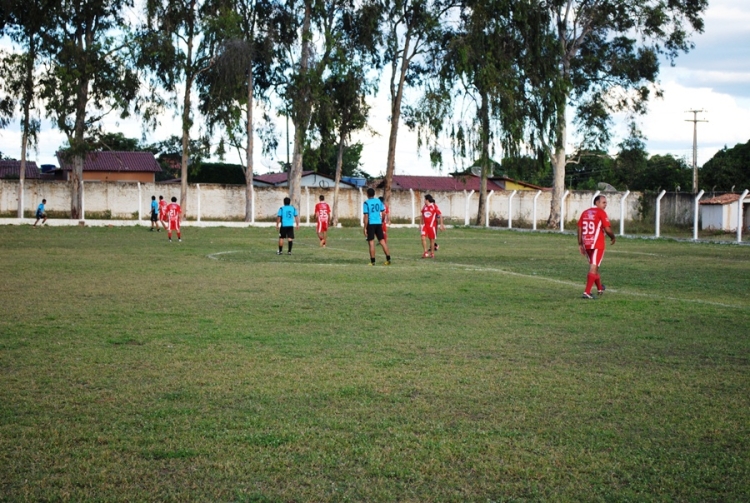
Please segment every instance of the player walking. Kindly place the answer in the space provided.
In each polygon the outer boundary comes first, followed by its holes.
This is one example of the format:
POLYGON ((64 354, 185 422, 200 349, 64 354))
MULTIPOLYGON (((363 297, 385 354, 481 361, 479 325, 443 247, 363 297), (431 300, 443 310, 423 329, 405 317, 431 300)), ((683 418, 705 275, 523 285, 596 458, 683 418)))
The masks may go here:
POLYGON ((46 225, 47 215, 45 209, 46 199, 43 199, 39 205, 36 211, 36 220, 33 226, 35 227, 40 220, 42 220, 42 225, 46 225))
POLYGON ((383 204, 379 199, 375 197, 375 190, 372 188, 367 188, 367 194, 369 199, 363 203, 363 213, 364 233, 368 242, 371 266, 375 264, 375 246, 374 239, 377 238, 385 254, 386 258, 384 265, 391 265, 391 259, 388 247, 383 234, 382 222, 385 209, 383 204))
POLYGON ((291 256, 294 237, 295 224, 297 229, 299 229, 299 216, 297 210, 291 204, 291 199, 287 196, 284 200, 284 205, 279 209, 277 214, 276 229, 279 233, 278 250, 277 255, 282 255, 284 238, 288 240, 288 254, 291 256))
POLYGON ((436 217, 435 222, 435 232, 434 251, 438 251, 439 247, 437 241, 437 236, 438 224, 441 230, 445 231, 444 221, 440 210, 433 197, 430 195, 430 202, 435 205, 436 217))
POLYGON ((172 241, 172 230, 176 231, 178 239, 178 242, 181 242, 181 231, 180 227, 181 219, 181 208, 177 201, 176 197, 171 197, 171 203, 167 205, 165 211, 168 222, 168 237, 170 244, 172 241))
POLYGON ((321 247, 325 247, 327 242, 327 233, 331 210, 330 206, 324 201, 325 199, 324 195, 320 195, 319 200, 314 209, 314 214, 317 222, 316 231, 319 238, 321 247))
POLYGON ((166 211, 167 203, 164 199, 162 195, 160 195, 158 204, 159 212, 159 221, 164 229, 167 230, 167 216, 166 211))
POLYGON ((387 226, 390 225, 390 214, 389 207, 385 204, 385 200, 383 196, 381 196, 377 199, 379 199, 383 205, 384 210, 383 214, 382 223, 383 236, 386 243, 388 242, 387 230, 387 226))
POLYGON ((152 233, 156 227, 157 232, 160 230, 158 222, 159 214, 159 209, 157 201, 155 196, 152 196, 152 199, 150 207, 150 218, 151 226, 150 230, 152 233))
POLYGON ((584 211, 578 222, 578 242, 581 253, 588 258, 590 268, 587 277, 586 287, 582 297, 586 299, 595 299, 591 294, 592 286, 596 284, 599 296, 603 294, 606 288, 601 282, 600 276, 598 271, 605 251, 605 243, 604 234, 610 237, 612 245, 616 239, 606 212, 607 200, 605 196, 599 195, 594 200, 594 206, 584 211))
MULTIPOLYGON (((421 211, 420 220, 421 226, 420 230, 423 249, 423 253, 422 258, 434 258, 434 242, 436 237, 437 227, 437 220, 440 213, 438 207, 434 202, 434 198, 428 193, 425 197, 425 204, 421 211), (428 250, 427 243, 428 239, 430 244, 428 250)), ((443 225, 441 230, 446 230, 443 225)))

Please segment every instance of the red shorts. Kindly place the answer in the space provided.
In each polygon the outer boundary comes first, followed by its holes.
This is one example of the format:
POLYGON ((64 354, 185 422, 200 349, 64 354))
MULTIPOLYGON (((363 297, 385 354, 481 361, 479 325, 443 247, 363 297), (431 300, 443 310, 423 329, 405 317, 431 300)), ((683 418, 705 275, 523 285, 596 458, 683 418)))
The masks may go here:
POLYGON ((317 223, 317 233, 320 233, 327 232, 328 228, 328 220, 324 221, 318 220, 317 223))
POLYGON ((421 228, 421 235, 427 238, 432 240, 436 239, 436 228, 433 226, 424 226, 424 224, 421 228))
POLYGON ((180 220, 178 219, 176 220, 169 220, 169 230, 175 230, 179 231, 180 229, 180 220))
POLYGON ((588 258, 590 264, 595 265, 598 267, 600 266, 604 253, 604 248, 595 248, 591 249, 586 249, 587 254, 588 258))

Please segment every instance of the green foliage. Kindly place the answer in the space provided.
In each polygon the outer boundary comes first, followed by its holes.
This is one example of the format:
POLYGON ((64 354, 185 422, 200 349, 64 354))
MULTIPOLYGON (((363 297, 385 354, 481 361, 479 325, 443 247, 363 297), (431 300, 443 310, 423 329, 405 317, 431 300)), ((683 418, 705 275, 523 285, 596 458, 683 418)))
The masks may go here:
MULTIPOLYGON (((321 141, 318 147, 309 147, 304 151, 303 164, 305 170, 310 170, 333 177, 335 177, 337 159, 338 155, 338 144, 334 143, 321 141)), ((342 176, 366 176, 360 169, 360 161, 363 144, 358 142, 352 145, 344 147, 343 155, 342 176)))
POLYGON ((227 184, 246 185, 244 170, 244 166, 236 164, 218 163, 210 163, 202 162, 197 170, 191 174, 191 183, 206 183, 227 184))
POLYGON ((725 147, 714 155, 711 159, 704 164, 699 173, 699 187, 705 190, 711 190, 730 191, 734 186, 736 190, 741 191, 745 189, 750 189, 750 141, 744 144, 740 143, 730 148, 725 147))

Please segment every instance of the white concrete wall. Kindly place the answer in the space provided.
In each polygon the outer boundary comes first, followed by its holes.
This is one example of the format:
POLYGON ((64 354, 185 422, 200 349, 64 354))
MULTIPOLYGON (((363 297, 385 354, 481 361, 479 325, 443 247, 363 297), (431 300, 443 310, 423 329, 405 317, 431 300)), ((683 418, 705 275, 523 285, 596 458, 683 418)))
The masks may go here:
MULTIPOLYGON (((200 198, 200 220, 243 220, 245 212, 245 185, 191 184, 188 191, 187 214, 190 219, 197 219, 200 198)), ((109 211, 113 219, 136 219, 139 206, 139 185, 131 182, 86 182, 84 189, 84 209, 86 218, 109 211)), ((70 184, 66 182, 27 180, 25 184, 24 206, 27 211, 34 211, 43 198, 47 199, 47 211, 70 212, 70 184)), ((393 191, 390 209, 391 217, 401 223, 411 223, 413 214, 417 223, 426 192, 415 190, 413 194, 409 191, 393 191)), ((288 193, 286 188, 254 187, 256 221, 273 219, 288 193)), ((467 215, 466 204, 468 192, 431 192, 445 217, 458 224, 463 224, 467 215)), ((140 184, 140 207, 142 219, 148 220, 151 196, 163 195, 168 202, 172 196, 179 198, 181 187, 177 184, 149 184, 140 184)), ((533 213, 533 204, 537 191, 518 191, 513 199, 513 226, 530 225, 533 213)), ((359 219, 366 192, 356 189, 339 191, 339 217, 349 219, 359 219)), ((590 207, 593 193, 575 191, 565 200, 564 211, 566 228, 572 229, 572 223, 578 219, 582 211, 590 207)), ((301 223, 312 221, 312 214, 319 195, 323 194, 329 204, 333 205, 333 189, 302 188, 300 211, 301 223)), ((17 207, 17 180, 0 180, 0 213, 15 215, 17 207)), ((489 207, 490 219, 508 221, 508 201, 512 191, 498 191, 491 196, 489 207)), ((537 198, 537 222, 541 227, 549 216, 552 192, 544 192, 537 198)), ((619 220, 621 193, 606 193, 608 200, 607 212, 612 220, 619 220)), ((638 219, 639 194, 631 193, 626 201, 625 215, 627 220, 638 219)), ((468 213, 470 224, 476 223, 479 195, 475 193, 469 198, 468 213)))

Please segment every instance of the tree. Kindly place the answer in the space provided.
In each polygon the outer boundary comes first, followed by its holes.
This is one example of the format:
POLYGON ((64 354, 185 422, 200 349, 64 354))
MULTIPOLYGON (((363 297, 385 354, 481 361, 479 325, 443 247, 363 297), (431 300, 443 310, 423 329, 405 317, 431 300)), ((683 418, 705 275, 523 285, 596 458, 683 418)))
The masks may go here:
POLYGON ((736 189, 740 190, 750 189, 750 140, 746 143, 740 143, 731 148, 725 147, 719 151, 701 167, 701 178, 705 189, 728 191, 736 189))
POLYGON ((42 97, 46 100, 48 116, 54 118, 57 127, 67 135, 68 147, 64 153, 73 163, 71 190, 71 218, 80 219, 82 204, 83 163, 90 144, 88 138, 97 134, 99 121, 112 111, 119 111, 122 118, 129 116, 129 109, 138 91, 140 84, 128 53, 126 37, 127 25, 123 16, 126 7, 132 7, 131 0, 62 0, 59 11, 48 12, 50 27, 46 30, 45 51, 48 55, 48 68, 41 81, 43 88, 42 97))
MULTIPOLYGON (((181 112, 181 182, 180 203, 183 214, 187 214, 188 165, 191 158, 190 143, 190 130, 193 124, 192 117, 192 95, 195 82, 198 75, 208 70, 212 61, 211 46, 199 52, 199 46, 205 25, 210 19, 201 10, 205 2, 197 0, 145 0, 145 20, 139 31, 139 52, 137 60, 139 67, 150 70, 153 101, 156 109, 165 104, 159 97, 163 89, 174 96, 168 105, 181 112), (178 96, 180 83, 183 86, 181 104, 178 96)), ((149 112, 147 118, 153 117, 153 112, 149 112)))
POLYGON ((0 100, 0 127, 7 125, 7 121, 12 118, 18 106, 21 110, 20 126, 22 135, 18 195, 18 218, 23 218, 22 194, 25 176, 28 148, 32 148, 37 144, 41 121, 38 115, 37 103, 40 91, 39 83, 35 74, 43 44, 43 38, 47 30, 46 24, 60 3, 52 0, 12 0, 3 4, 0 16, 6 23, 3 30, 21 51, 14 53, 1 53, 0 58, 0 92, 4 95, 0 100))
POLYGON ((666 155, 654 155, 648 159, 646 169, 640 181, 641 186, 636 190, 657 190, 664 189, 670 191, 690 190, 692 183, 692 167, 688 166, 684 159, 680 158, 676 158, 668 154, 666 155))
POLYGON ((662 1, 658 0, 539 0, 553 18, 548 32, 556 38, 557 51, 546 51, 547 65, 540 66, 549 69, 549 63, 554 62, 557 74, 547 73, 538 83, 539 95, 554 107, 541 107, 546 111, 538 115, 538 140, 550 151, 554 176, 553 194, 548 225, 555 228, 559 223, 561 196, 565 188, 566 151, 567 141, 566 108, 569 103, 576 107, 576 123, 582 134, 584 148, 602 148, 608 141, 612 112, 626 110, 632 113, 643 113, 659 70, 659 57, 666 56, 672 63, 680 52, 686 52, 694 46, 689 39, 689 31, 701 32, 704 28, 701 16, 707 5, 707 0, 662 1))
POLYGON ((462 5, 458 28, 447 33, 441 45, 441 54, 431 59, 442 62, 435 72, 437 83, 429 86, 418 108, 408 108, 407 124, 416 126, 425 134, 430 147, 432 164, 443 163, 439 138, 446 129, 452 142, 454 157, 477 159, 481 170, 477 225, 484 225, 486 216, 487 181, 492 169, 492 157, 497 149, 512 155, 517 154, 525 133, 527 120, 523 104, 524 92, 523 73, 518 63, 522 58, 519 34, 526 27, 526 17, 532 15, 531 6, 504 0, 465 0, 462 5), (454 118, 454 103, 464 101, 461 116, 454 118))
MULTIPOLYGON (((273 84, 273 65, 279 56, 276 49, 278 41, 289 37, 288 30, 289 21, 277 2, 268 0, 251 1, 243 0, 213 0, 207 3, 207 9, 213 14, 213 21, 209 24, 206 35, 208 43, 216 46, 214 66, 197 78, 200 94, 200 110, 207 119, 208 132, 212 133, 217 128, 221 128, 231 148, 236 149, 242 161, 246 190, 246 202, 245 221, 252 221, 253 195, 253 164, 254 138, 256 133, 260 135, 264 154, 276 149, 277 142, 270 117, 264 113, 264 126, 257 128, 254 123, 253 114, 256 104, 267 105, 269 92, 273 84)), ((224 147, 223 137, 219 150, 224 147)))
POLYGON ((436 43, 442 39, 446 14, 459 4, 456 0, 387 0, 385 17, 387 25, 385 60, 391 67, 389 86, 391 104, 389 142, 384 187, 385 204, 390 204, 392 179, 395 172, 395 156, 405 90, 409 86, 417 85, 424 74, 428 62, 422 59, 436 43))

